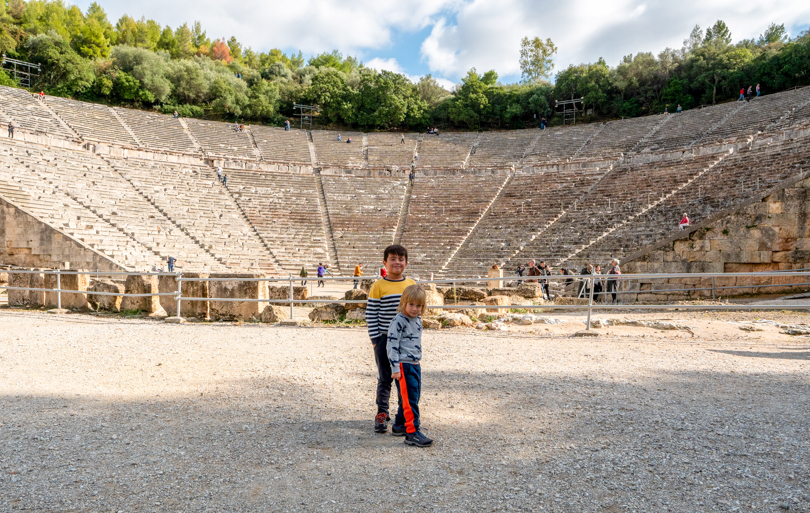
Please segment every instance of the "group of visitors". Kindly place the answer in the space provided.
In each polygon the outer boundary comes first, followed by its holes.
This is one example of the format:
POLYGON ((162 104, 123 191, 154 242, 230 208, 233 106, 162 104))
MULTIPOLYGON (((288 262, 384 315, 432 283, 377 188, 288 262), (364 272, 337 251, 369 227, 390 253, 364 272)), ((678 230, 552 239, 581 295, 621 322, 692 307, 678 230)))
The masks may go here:
MULTIPOLYGON (((338 142, 342 142, 342 138, 341 134, 338 134, 337 136, 337 140, 338 142)), ((352 141, 351 136, 347 137, 346 143, 351 143, 352 141)))
POLYGON ((437 127, 428 127, 426 133, 432 135, 439 135, 439 131, 437 127))
MULTIPOLYGON (((317 274, 317 287, 325 287, 325 282, 323 278, 327 274, 332 275, 329 265, 319 262, 316 272, 317 274)), ((301 283, 302 286, 306 286, 307 282, 308 272, 306 266, 302 266, 299 276, 302 278, 301 283)))
POLYGON ((755 89, 749 85, 746 92, 745 86, 740 89, 740 96, 737 101, 750 101, 754 92, 756 93, 756 97, 760 97, 761 91, 760 84, 757 84, 755 89))
POLYGON ((216 166, 216 172, 218 179, 218 180, 223 186, 227 187, 227 176, 223 174, 223 172, 222 168, 218 166, 217 168, 216 166))
MULTIPOLYGON (((612 303, 617 304, 618 288, 618 277, 621 273, 618 259, 613 259, 603 279, 602 265, 589 264, 581 270, 580 275, 594 275, 594 300, 598 302, 603 298, 606 303, 608 295, 612 295, 612 303)), ((537 266, 535 260, 530 260, 527 266, 523 264, 519 264, 516 269, 516 274, 520 277, 526 276, 533 277, 538 277, 538 279, 524 280, 528 283, 540 283, 543 299, 550 300, 549 279, 542 277, 553 275, 553 268, 544 261, 540 261, 537 266)), ((578 293, 578 297, 587 297, 590 293, 587 280, 582 280, 578 293)), ((575 271, 570 269, 561 269, 560 275, 575 275, 575 271)), ((575 279, 571 278, 565 281, 566 285, 573 283, 575 279)))
POLYGON ((246 128, 244 124, 240 124, 237 122, 235 122, 233 126, 234 131, 237 132, 244 132, 246 128))

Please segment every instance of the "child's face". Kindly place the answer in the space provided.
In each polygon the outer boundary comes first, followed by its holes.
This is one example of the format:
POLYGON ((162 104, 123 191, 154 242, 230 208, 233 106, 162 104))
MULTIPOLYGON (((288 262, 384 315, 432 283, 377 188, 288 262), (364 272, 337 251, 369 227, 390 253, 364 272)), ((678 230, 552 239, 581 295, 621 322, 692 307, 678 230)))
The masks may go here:
POLYGON ((405 306, 403 313, 408 317, 413 318, 421 315, 423 307, 423 305, 410 302, 408 302, 405 306))
POLYGON ((384 266, 389 274, 396 276, 401 275, 407 267, 407 259, 403 256, 393 254, 389 254, 388 258, 384 262, 384 266))

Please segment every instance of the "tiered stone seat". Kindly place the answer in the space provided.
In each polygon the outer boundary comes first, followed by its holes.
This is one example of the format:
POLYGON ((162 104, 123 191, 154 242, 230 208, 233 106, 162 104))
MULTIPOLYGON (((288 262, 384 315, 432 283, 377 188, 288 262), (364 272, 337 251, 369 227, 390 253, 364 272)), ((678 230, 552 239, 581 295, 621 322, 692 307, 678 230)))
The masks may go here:
POLYGON ((707 144, 723 140, 740 139, 764 130, 772 123, 776 122, 784 116, 789 114, 796 103, 798 94, 794 91, 787 91, 755 98, 749 102, 739 103, 740 108, 735 114, 709 132, 701 139, 700 144, 707 144))
POLYGON ((534 165, 564 160, 573 158, 580 148, 597 132, 602 128, 602 124, 593 123, 562 127, 549 128, 540 132, 534 145, 528 148, 524 161, 525 165, 534 165))
POLYGON ((402 135, 398 133, 370 133, 368 136, 368 166, 375 168, 386 167, 409 168, 412 162, 417 142, 417 134, 405 134, 405 143, 401 143, 402 135))
POLYGON ((350 167, 357 168, 365 165, 365 159, 363 153, 363 134, 358 132, 311 131, 316 150, 318 162, 321 166, 344 167, 350 167), (337 140, 338 135, 341 135, 341 141, 337 140), (352 142, 347 142, 350 137, 352 142))
POLYGON ((111 109, 105 105, 82 102, 60 97, 46 96, 45 101, 66 123, 84 139, 94 141, 131 147, 137 147, 138 143, 114 115, 111 109))
POLYGON ((416 164, 417 169, 433 168, 442 169, 460 169, 467 159, 471 149, 478 136, 476 133, 446 133, 442 132, 441 135, 424 134, 420 152, 416 164))
POLYGON ((310 267, 319 262, 328 263, 327 241, 319 205, 316 177, 310 174, 296 174, 227 170, 228 187, 247 216, 264 240, 268 244, 285 271, 296 274, 303 265, 310 267))
POLYGON ((137 136, 142 145, 150 149, 192 154, 199 153, 189 135, 183 128, 179 120, 171 116, 132 109, 114 107, 113 109, 137 136))
POLYGON ((208 250, 229 268, 236 270, 269 271, 273 269, 271 257, 241 213, 232 196, 219 182, 215 173, 208 167, 160 162, 131 158, 110 159, 111 164, 156 206, 178 224, 182 226, 190 236, 201 242, 208 250))
POLYGON ((604 262, 613 257, 622 257, 648 247, 665 238, 679 235, 678 224, 683 213, 687 213, 693 225, 700 223, 717 213, 737 208, 741 203, 764 192, 783 181, 800 177, 810 169, 810 154, 807 149, 810 138, 805 137, 742 151, 726 158, 720 163, 660 204, 634 219, 621 229, 605 237, 573 259, 579 265, 588 262, 604 262))
POLYGON ((42 132, 54 136, 73 139, 74 135, 59 122, 48 109, 44 107, 40 98, 36 98, 25 90, 0 86, 0 111, 2 111, 2 120, 4 127, 9 121, 13 121, 16 127, 25 130, 42 132))
POLYGON ((643 145, 639 150, 648 149, 652 151, 662 151, 688 147, 692 143, 697 140, 717 123, 738 108, 740 104, 730 103, 715 106, 693 109, 673 114, 643 145))
POLYGON ((329 216, 339 261, 343 269, 351 269, 358 263, 362 263, 369 270, 381 264, 383 248, 393 243, 407 185, 407 179, 353 177, 349 175, 330 176, 324 175, 322 179, 329 216))
POLYGON ((193 135, 206 153, 211 155, 247 159, 256 159, 257 155, 250 139, 250 135, 245 132, 237 132, 232 124, 214 121, 206 121, 189 118, 183 118, 186 124, 193 135))
POLYGON ((669 193, 693 178, 708 166, 716 157, 712 155, 668 162, 657 162, 635 166, 621 166, 610 171, 572 207, 566 207, 566 212, 553 224, 520 252, 514 260, 524 262, 532 258, 545 260, 556 267, 572 253, 596 240, 603 234, 641 211, 662 194, 669 193))
POLYGON ((122 265, 133 270, 147 270, 162 258, 144 245, 128 236, 108 221, 75 200, 31 170, 29 166, 21 164, 17 156, 25 153, 30 147, 3 139, 0 143, 0 195, 54 228, 100 252, 122 265))
POLYGON ((531 174, 517 174, 508 183, 498 199, 492 206, 471 235, 453 258, 448 267, 449 274, 474 277, 485 276, 492 264, 506 262, 523 247, 531 242, 537 234, 576 201, 580 200, 594 184, 607 172, 608 168, 592 168, 588 169, 549 171, 531 174))
POLYGON ((165 215, 142 196, 125 180, 105 163, 94 155, 86 152, 30 145, 22 151, 13 152, 13 156, 20 165, 29 167, 33 173, 54 186, 151 250, 163 259, 172 256, 178 259, 178 267, 186 270, 199 269, 224 270, 224 266, 211 257, 191 238, 167 219, 165 215))
POLYGON ((577 156, 584 157, 615 156, 620 153, 626 153, 632 150, 645 136, 649 135, 656 126, 666 120, 665 115, 656 115, 608 122, 579 152, 577 156))
POLYGON ((286 131, 280 128, 260 126, 250 127, 255 140, 264 160, 304 165, 311 165, 311 159, 306 131, 300 130, 294 130, 286 131))
POLYGON ((511 131, 487 132, 482 133, 478 144, 470 158, 467 168, 472 169, 508 168, 513 165, 517 167, 522 160, 533 139, 540 135, 541 131, 537 129, 511 131))
POLYGON ((440 271, 442 266, 463 241, 489 204, 493 200, 506 177, 502 175, 477 176, 473 175, 453 176, 418 177, 414 182, 402 238, 402 244, 409 249, 410 264, 414 269, 424 271, 440 271))

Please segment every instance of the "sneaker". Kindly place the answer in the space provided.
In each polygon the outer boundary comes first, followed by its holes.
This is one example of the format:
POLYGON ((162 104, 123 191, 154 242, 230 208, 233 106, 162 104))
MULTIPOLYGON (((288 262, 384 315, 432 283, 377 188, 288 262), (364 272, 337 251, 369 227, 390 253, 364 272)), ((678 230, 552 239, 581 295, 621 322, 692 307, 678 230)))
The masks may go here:
POLYGON ((427 437, 423 434, 418 431, 411 434, 406 434, 406 437, 404 443, 408 445, 412 445, 418 447, 427 447, 432 446, 433 440, 427 437))
POLYGON ((388 416, 383 412, 377 414, 375 418, 374 429, 375 433, 387 433, 387 426, 388 416))
POLYGON ((392 425, 391 434, 394 436, 406 436, 407 434, 406 427, 404 426, 400 426, 392 425))

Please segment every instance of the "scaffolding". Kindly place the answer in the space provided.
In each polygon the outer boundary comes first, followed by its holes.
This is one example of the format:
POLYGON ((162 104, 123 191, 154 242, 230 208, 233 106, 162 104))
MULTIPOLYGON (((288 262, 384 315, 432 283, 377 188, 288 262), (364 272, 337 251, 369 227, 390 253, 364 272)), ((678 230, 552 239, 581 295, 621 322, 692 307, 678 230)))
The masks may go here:
POLYGON ((41 70, 40 65, 10 58, 4 53, 2 55, 2 67, 3 69, 12 73, 15 80, 22 86, 28 89, 31 87, 31 76, 38 76, 41 70))
POLYGON ((555 109, 561 107, 562 107, 563 125, 569 124, 574 125, 576 121, 576 112, 583 113, 582 98, 575 99, 573 98, 569 100, 555 100, 555 109), (576 105, 579 104, 579 109, 576 105))
POLYGON ((305 123, 311 131, 312 128, 312 121, 315 114, 319 111, 319 107, 315 106, 300 104, 295 103, 293 107, 300 112, 294 115, 300 117, 300 128, 303 130, 305 123))

